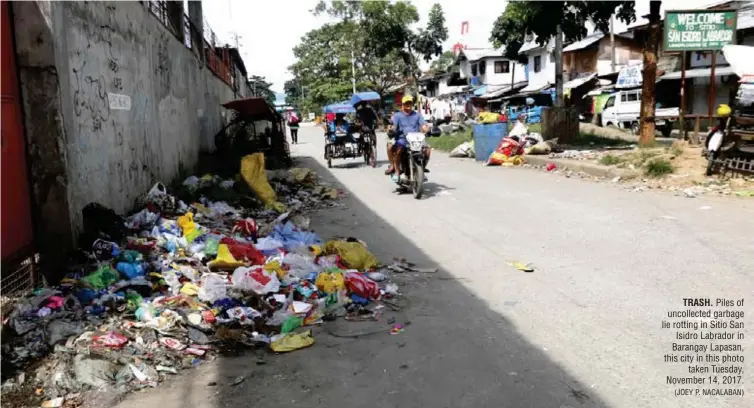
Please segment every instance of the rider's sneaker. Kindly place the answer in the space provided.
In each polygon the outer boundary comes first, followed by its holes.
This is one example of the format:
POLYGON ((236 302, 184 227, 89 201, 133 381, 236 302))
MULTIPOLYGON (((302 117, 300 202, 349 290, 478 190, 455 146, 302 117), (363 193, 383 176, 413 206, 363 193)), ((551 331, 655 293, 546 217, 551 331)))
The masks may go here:
POLYGON ((426 173, 430 173, 430 170, 429 169, 425 167, 424 169, 423 167, 423 172, 426 173))
POLYGON ((392 174, 391 178, 393 182, 397 183, 401 180, 400 179, 396 174, 392 174))

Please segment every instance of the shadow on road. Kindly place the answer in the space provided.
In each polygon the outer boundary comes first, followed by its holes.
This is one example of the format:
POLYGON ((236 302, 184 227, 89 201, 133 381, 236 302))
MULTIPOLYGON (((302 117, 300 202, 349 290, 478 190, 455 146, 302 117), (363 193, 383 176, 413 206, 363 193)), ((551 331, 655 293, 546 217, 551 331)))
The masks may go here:
MULTIPOLYGON (((458 407, 567 408, 608 406, 601 396, 548 356, 547 349, 530 343, 506 316, 493 310, 469 288, 475 277, 461 278, 437 264, 414 243, 346 189, 345 207, 322 210, 311 216, 311 228, 324 239, 340 236, 352 236, 362 239, 382 262, 389 263, 395 257, 403 257, 421 267, 439 267, 436 273, 393 274, 391 278, 405 295, 399 303, 401 309, 396 311, 385 308, 378 322, 349 322, 342 319, 312 329, 317 343, 311 348, 273 356, 267 350, 248 350, 237 355, 220 357, 215 361, 184 372, 159 388, 132 395, 118 408, 157 407, 165 408, 285 407, 458 407), (394 336, 389 333, 394 324, 402 324, 406 330, 394 336)), ((298 157, 294 165, 314 169, 322 181, 344 188, 328 170, 311 157, 298 157)), ((499 300, 511 314, 516 314, 515 301, 499 300)), ((435 184, 433 194, 453 189, 435 184)), ((448 251, 453 251, 453 243, 448 241, 448 251)))
MULTIPOLYGON (((377 257, 388 264, 395 256, 404 257, 422 267, 440 267, 439 273, 394 274, 393 278, 406 295, 402 310, 395 312, 387 309, 381 321, 360 323, 337 320, 314 330, 316 344, 310 349, 274 356, 267 356, 265 365, 257 365, 257 358, 252 352, 238 358, 220 359, 219 378, 226 383, 239 376, 246 376, 246 381, 234 387, 224 386, 217 396, 217 407, 252 405, 256 407, 276 407, 287 406, 318 407, 324 404, 346 407, 595 407, 607 406, 600 397, 549 358, 543 349, 529 343, 506 317, 492 310, 449 271, 445 271, 408 239, 372 211, 359 198, 349 195, 344 201, 348 208, 323 210, 312 216, 312 228, 324 239, 336 236, 355 236, 365 241, 377 257), (405 331, 396 335, 389 335, 392 319, 405 326, 405 331)), ((297 158, 296 166, 313 168, 323 181, 343 188, 329 171, 311 157, 297 158)), ((441 185, 433 185, 433 194, 451 189, 441 185)))

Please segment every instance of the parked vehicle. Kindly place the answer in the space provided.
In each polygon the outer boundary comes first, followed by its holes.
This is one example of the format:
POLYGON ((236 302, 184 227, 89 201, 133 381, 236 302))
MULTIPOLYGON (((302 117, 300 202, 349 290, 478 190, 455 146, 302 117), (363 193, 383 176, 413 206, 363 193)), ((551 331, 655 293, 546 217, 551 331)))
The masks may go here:
MULTIPOLYGON (((639 134, 640 129, 639 120, 640 116, 641 94, 641 89, 634 89, 619 91, 611 95, 606 101, 601 114, 601 126, 614 126, 623 129, 630 129, 635 134, 639 134)), ((669 137, 672 131, 675 120, 680 114, 679 108, 675 107, 669 108, 657 108, 655 111, 655 123, 658 130, 660 130, 664 137, 669 137)))
POLYGON ((421 199, 423 192, 423 185, 425 180, 424 169, 426 159, 423 148, 425 144, 426 135, 420 132, 412 132, 405 135, 408 142, 408 148, 403 150, 401 161, 401 168, 406 177, 405 181, 399 182, 399 189, 404 190, 410 189, 416 199, 421 199))

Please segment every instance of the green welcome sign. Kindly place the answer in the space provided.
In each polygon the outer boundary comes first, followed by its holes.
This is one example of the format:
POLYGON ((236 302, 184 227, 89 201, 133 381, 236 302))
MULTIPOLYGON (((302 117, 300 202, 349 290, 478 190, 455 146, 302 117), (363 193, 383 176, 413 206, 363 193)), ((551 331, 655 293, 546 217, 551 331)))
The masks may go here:
POLYGON ((665 52, 682 51, 721 50, 724 45, 735 43, 736 33, 737 14, 735 10, 692 10, 688 11, 666 11, 664 34, 664 48, 665 52))

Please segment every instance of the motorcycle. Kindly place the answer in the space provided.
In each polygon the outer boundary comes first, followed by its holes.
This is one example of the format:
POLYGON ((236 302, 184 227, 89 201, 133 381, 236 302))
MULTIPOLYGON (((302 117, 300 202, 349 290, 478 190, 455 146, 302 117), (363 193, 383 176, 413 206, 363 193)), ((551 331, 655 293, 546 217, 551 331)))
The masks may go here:
POLYGON ((424 173, 424 168, 426 164, 426 159, 424 150, 426 135, 420 132, 411 132, 406 135, 408 146, 403 151, 402 157, 400 158, 401 162, 402 173, 406 175, 406 179, 399 181, 399 189, 403 191, 411 190, 415 199, 421 199, 423 192, 423 186, 426 179, 424 173))

